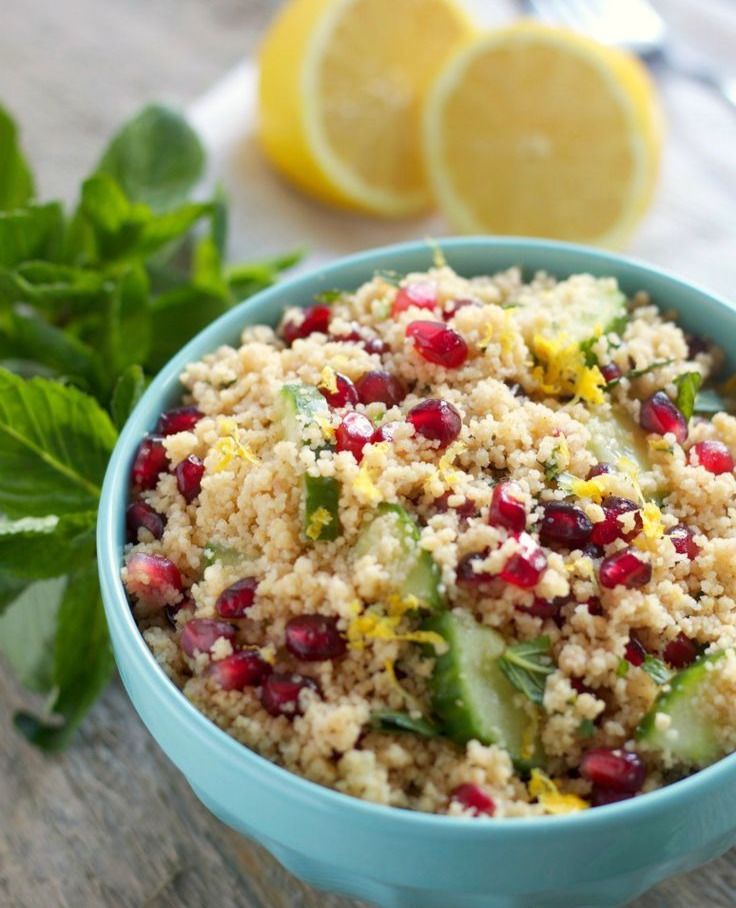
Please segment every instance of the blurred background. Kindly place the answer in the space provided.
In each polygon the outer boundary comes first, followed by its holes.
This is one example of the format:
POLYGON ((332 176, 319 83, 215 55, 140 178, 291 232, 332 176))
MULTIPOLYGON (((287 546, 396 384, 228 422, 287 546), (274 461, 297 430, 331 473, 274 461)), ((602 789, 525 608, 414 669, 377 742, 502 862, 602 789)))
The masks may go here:
MULTIPOLYGON (((47 758, 10 731, 12 714, 22 702, 21 694, 0 661, 0 907, 5 908, 192 908, 203 905, 234 908, 347 908, 352 902, 314 892, 291 878, 268 855, 234 837, 202 809, 138 722, 119 684, 108 689, 66 754, 47 758)), ((118 125, 152 99, 194 109, 195 121, 205 126, 207 143, 217 159, 219 136, 227 139, 231 159, 223 165, 230 179, 241 184, 232 188, 235 254, 247 256, 256 240, 247 186, 263 166, 248 132, 253 102, 243 68, 214 91, 209 90, 253 53, 282 0, 2 0, 0 39, 0 100, 19 121, 25 149, 38 176, 40 195, 73 201, 79 184, 118 125)), ((736 270, 736 114, 703 85, 668 71, 656 74, 667 121, 663 174, 655 203, 630 245, 632 253, 669 267, 733 298, 736 270)), ((678 42, 717 69, 736 77, 736 0, 652 0, 678 42)), ((736 902, 736 859, 732 854, 689 876, 665 883, 635 903, 637 908, 731 908, 736 902)), ((426 234, 423 225, 372 223, 344 213, 334 214, 292 193, 301 218, 294 238, 303 236, 313 217, 327 230, 339 223, 342 243, 355 245, 426 234)), ((519 13, 513 0, 473 0, 488 22, 502 22, 519 13)), ((282 249, 293 237, 278 237, 282 249)))

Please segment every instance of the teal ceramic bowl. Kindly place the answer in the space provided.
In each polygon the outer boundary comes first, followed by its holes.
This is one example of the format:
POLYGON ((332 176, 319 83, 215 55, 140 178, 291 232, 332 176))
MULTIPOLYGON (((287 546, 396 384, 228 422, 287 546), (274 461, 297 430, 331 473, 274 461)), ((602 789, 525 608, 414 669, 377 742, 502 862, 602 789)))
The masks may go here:
MULTIPOLYGON (((247 323, 275 323, 285 304, 309 304, 314 294, 326 288, 353 288, 371 277, 375 269, 424 270, 432 264, 433 252, 425 243, 412 243, 363 253, 285 282, 246 301, 209 326, 172 359, 152 383, 123 430, 107 471, 100 508, 98 539, 99 570, 107 618, 120 673, 135 708, 162 749, 185 776, 202 802, 220 819, 245 836, 259 841, 290 871, 315 886, 392 908, 595 908, 623 905, 665 877, 700 866, 736 843, 736 755, 674 785, 633 800, 567 816, 484 821, 421 814, 370 804, 305 781, 249 751, 201 715, 162 673, 138 632, 119 579, 124 540, 124 517, 130 464, 141 437, 154 426, 159 413, 179 400, 178 376, 186 364, 225 343, 235 343, 247 323)), ((732 362, 736 359, 736 313, 726 302, 658 270, 612 254, 576 246, 523 239, 463 238, 439 242, 450 264, 463 275, 486 274, 518 264, 528 271, 544 269, 560 277, 583 271, 616 276, 627 294, 645 288, 662 308, 677 310, 685 327, 720 341, 732 362)))

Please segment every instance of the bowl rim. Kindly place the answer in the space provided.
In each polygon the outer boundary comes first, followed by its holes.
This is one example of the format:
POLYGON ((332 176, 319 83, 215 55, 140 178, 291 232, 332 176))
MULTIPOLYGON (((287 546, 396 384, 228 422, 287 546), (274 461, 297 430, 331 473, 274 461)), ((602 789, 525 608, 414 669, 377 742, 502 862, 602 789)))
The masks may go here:
POLYGON ((689 294, 705 297, 720 308, 731 312, 736 321, 736 307, 718 295, 672 273, 632 257, 574 243, 523 237, 470 236, 420 240, 376 247, 306 270, 263 290, 236 305, 196 334, 156 375, 129 416, 112 453, 104 479, 98 511, 97 536, 98 566, 104 606, 111 633, 114 624, 137 671, 143 671, 168 701, 179 722, 194 726, 192 730, 208 739, 224 760, 237 762, 245 773, 250 769, 271 775, 275 783, 290 786, 294 794, 303 799, 317 798, 364 819, 400 824, 408 830, 452 830, 454 835, 527 836, 530 832, 557 831, 607 824, 624 825, 643 818, 645 813, 672 810, 698 792, 711 791, 726 783, 727 774, 736 775, 736 752, 681 780, 625 801, 568 814, 501 818, 503 822, 482 822, 472 817, 450 817, 375 803, 317 784, 261 756, 220 728, 186 698, 155 660, 135 622, 119 574, 121 564, 118 534, 127 500, 129 465, 143 432, 150 431, 150 419, 143 418, 149 409, 176 386, 183 366, 217 348, 206 339, 227 329, 236 337, 247 324, 251 310, 279 298, 298 297, 300 288, 317 279, 328 279, 331 273, 349 268, 380 269, 376 262, 385 256, 399 255, 417 259, 432 252, 473 251, 488 248, 509 250, 509 265, 522 264, 524 255, 542 252, 586 258, 589 263, 633 270, 638 277, 661 280, 689 294))

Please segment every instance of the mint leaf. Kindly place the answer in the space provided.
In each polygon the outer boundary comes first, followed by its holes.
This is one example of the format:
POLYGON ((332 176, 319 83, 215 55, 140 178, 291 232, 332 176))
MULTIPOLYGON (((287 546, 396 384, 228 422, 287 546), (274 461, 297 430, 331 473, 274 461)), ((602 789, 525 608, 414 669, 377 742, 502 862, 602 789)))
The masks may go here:
POLYGON ((130 200, 147 204, 155 211, 165 210, 182 203, 202 176, 204 161, 204 153, 198 137, 183 117, 172 109, 159 105, 149 105, 123 126, 110 142, 97 167, 97 172, 106 174, 115 179, 130 200))
POLYGON ((693 415, 697 393, 701 383, 702 377, 699 372, 689 372, 678 376, 675 380, 677 391, 676 405, 683 414, 686 420, 689 420, 693 415))
MULTIPOLYGON (((0 573, 0 619, 8 607, 16 600, 27 586, 27 582, 11 576, 0 573)), ((0 651, 2 651, 2 626, 0 623, 0 651)))
POLYGON ((45 750, 56 750, 64 747, 78 725, 112 676, 114 665, 100 594, 95 561, 90 563, 86 567, 71 575, 66 586, 58 613, 53 657, 52 686, 57 693, 52 708, 60 721, 50 721, 46 716, 38 718, 27 713, 20 713, 15 716, 16 727, 33 743, 45 750))
POLYGON ((142 367, 138 364, 132 364, 119 377, 113 392, 110 409, 113 421, 118 430, 122 429, 130 414, 140 398, 145 388, 145 379, 142 367))
POLYGON ((56 577, 70 572, 94 558, 96 513, 91 511, 86 513, 34 518, 24 518, 13 521, 0 516, 0 575, 27 581, 56 577))
POLYGON ((0 368, 0 509, 12 518, 66 514, 94 510, 97 505, 102 479, 117 436, 108 414, 92 398, 74 389, 49 380, 37 378, 26 381, 0 368))
POLYGON ((548 636, 543 635, 533 639, 507 648, 499 661, 499 666, 510 683, 537 705, 542 705, 547 676, 551 674, 555 669, 550 652, 550 640, 548 636))
POLYGON ((103 362, 109 375, 114 378, 130 366, 145 361, 148 355, 151 339, 151 316, 149 302, 149 280, 143 265, 137 265, 129 268, 121 275, 114 289, 109 295, 106 301, 102 335, 99 345, 103 362))
POLYGON ((11 267, 25 261, 40 259, 58 261, 62 253, 64 223, 62 209, 59 203, 53 202, 45 205, 32 205, 8 212, 0 212, 0 266, 11 267))
POLYGON ((616 672, 617 677, 624 677, 628 674, 630 663, 625 659, 621 659, 618 664, 616 672))
POLYGON ((584 739, 588 739, 592 737, 595 731, 594 721, 588 718, 585 718, 580 721, 578 728, 578 735, 584 739))
POLYGON ((649 654, 647 654, 641 668, 659 685, 665 684, 670 679, 670 673, 664 662, 649 654))
POLYGON ((90 303, 98 297, 109 279, 107 275, 71 266, 42 261, 32 261, 19 264, 16 268, 0 269, 0 302, 15 303, 23 303, 41 309, 48 314, 57 314, 60 306, 71 307, 77 312, 87 311, 90 303))
POLYGON ((414 718, 409 713, 390 710, 381 710, 370 713, 369 726, 375 730, 390 733, 408 732, 424 737, 438 737, 441 733, 435 724, 425 717, 414 718))
POLYGON ((228 309, 228 304, 220 297, 214 296, 191 285, 185 285, 177 289, 161 295, 153 302, 151 311, 152 325, 152 340, 150 353, 145 365, 149 371, 157 371, 195 334, 228 309))
POLYGON ((19 208, 26 204, 34 194, 34 187, 32 174, 19 146, 16 126, 13 120, 6 111, 0 108, 0 211, 7 211, 19 208))
POLYGON ((0 652, 4 655, 21 684, 36 693, 47 693, 52 686, 53 663, 53 642, 56 630, 58 612, 64 587, 64 578, 32 583, 25 591, 18 595, 0 617, 0 652))

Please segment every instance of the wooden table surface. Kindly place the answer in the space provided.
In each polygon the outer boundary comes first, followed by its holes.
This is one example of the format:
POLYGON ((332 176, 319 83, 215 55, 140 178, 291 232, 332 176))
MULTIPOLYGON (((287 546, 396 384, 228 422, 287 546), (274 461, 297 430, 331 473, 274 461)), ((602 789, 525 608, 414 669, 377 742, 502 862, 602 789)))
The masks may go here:
MULTIPOLYGON (((314 891, 291 877, 265 851, 236 837, 207 813, 143 728, 118 681, 110 687, 65 755, 47 757, 29 747, 11 731, 11 715, 26 699, 0 663, 0 905, 4 908, 200 908, 350 908, 358 903, 314 891)), ((0 99, 21 121, 28 153, 35 163, 42 192, 72 199, 78 182, 117 123, 153 97, 186 105, 254 47, 278 0, 3 0, 0 33, 0 99)), ((633 253, 676 270, 736 300, 736 116, 702 88, 672 74, 658 74, 669 126, 662 186, 654 209, 630 247, 633 253)), ((705 52, 710 60, 735 75, 736 5, 732 0, 661 0, 657 4, 677 33, 705 52)), ((633 908, 729 908, 736 905, 736 855, 734 851, 702 869, 664 883, 634 903, 633 908)))

